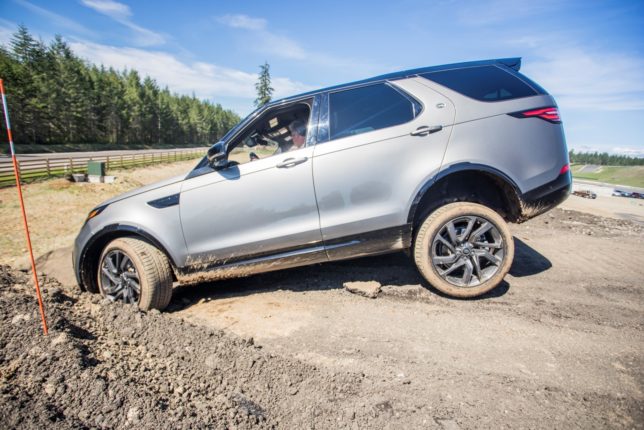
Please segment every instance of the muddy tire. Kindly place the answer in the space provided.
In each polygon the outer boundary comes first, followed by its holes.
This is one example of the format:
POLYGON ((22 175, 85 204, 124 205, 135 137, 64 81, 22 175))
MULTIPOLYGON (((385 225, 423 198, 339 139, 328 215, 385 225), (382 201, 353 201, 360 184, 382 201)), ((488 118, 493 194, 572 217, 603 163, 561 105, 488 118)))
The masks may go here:
POLYGON ((105 297, 111 300, 137 304, 140 309, 145 310, 155 309, 162 310, 169 304, 171 298, 173 281, 170 265, 166 256, 154 246, 143 240, 135 238, 120 238, 114 240, 107 245, 100 256, 97 278, 100 293, 105 297))
POLYGON ((488 207, 476 203, 458 202, 445 205, 429 215, 418 228, 413 249, 414 260, 420 272, 431 285, 444 293, 454 297, 467 298, 479 296, 495 288, 503 279, 509 270, 514 256, 514 243, 510 230, 502 217, 488 207))

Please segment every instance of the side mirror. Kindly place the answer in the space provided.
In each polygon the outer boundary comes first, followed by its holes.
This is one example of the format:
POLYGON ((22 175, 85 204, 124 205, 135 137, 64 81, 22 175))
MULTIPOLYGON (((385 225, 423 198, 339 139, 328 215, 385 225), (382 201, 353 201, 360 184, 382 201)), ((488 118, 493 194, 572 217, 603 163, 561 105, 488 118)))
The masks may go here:
POLYGON ((222 142, 218 142, 211 147, 207 152, 207 158, 211 167, 217 170, 227 167, 228 163, 226 151, 226 145, 222 142))

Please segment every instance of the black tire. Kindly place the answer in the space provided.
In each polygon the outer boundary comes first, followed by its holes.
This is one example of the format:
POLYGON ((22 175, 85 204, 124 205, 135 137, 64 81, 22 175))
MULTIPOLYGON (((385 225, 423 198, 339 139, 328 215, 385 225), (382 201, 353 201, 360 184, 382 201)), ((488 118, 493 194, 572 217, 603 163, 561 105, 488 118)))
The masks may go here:
POLYGON ((97 274, 97 281, 100 293, 106 298, 137 304, 140 309, 145 310, 155 309, 163 310, 171 301, 173 280, 170 265, 166 256, 158 249, 146 241, 136 238, 127 237, 113 240, 104 249, 100 256, 97 274))
POLYGON ((419 271, 430 284, 442 292, 453 297, 468 298, 479 296, 495 288, 503 279, 510 269, 514 255, 514 242, 508 226, 501 216, 491 209, 480 204, 465 202, 458 202, 445 205, 428 215, 418 229, 413 249, 414 259, 419 271))

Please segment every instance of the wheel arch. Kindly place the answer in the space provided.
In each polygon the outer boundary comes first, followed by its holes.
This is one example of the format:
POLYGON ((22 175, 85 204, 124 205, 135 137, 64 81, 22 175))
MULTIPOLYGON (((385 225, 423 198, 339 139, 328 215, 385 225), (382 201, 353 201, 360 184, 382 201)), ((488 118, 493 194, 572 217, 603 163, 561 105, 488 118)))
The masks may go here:
POLYGON ((98 288, 97 281, 95 276, 100 255, 107 244, 116 239, 126 237, 133 237, 142 239, 150 243, 162 252, 166 257, 170 263, 172 269, 173 277, 176 281, 176 273, 177 264, 172 257, 166 248, 155 236, 144 230, 139 227, 123 224, 112 224, 104 227, 95 234, 94 234, 81 251, 76 270, 80 288, 85 291, 94 292, 98 292, 98 288))
POLYGON ((422 186, 416 195, 410 207, 408 215, 408 222, 412 227, 414 231, 427 215, 443 205, 454 202, 464 201, 482 204, 496 210, 506 221, 515 222, 521 220, 521 205, 519 188, 511 178, 499 170, 487 165, 468 163, 459 163, 444 169, 422 186))

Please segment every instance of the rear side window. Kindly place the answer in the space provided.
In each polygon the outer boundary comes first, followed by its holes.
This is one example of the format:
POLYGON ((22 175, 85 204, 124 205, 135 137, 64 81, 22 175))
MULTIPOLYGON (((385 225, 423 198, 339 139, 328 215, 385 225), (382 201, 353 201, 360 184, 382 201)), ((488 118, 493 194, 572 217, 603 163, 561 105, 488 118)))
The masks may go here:
POLYGON ((433 81, 469 97, 480 101, 489 102, 507 100, 537 95, 539 92, 516 76, 496 66, 482 66, 425 73, 420 75, 425 78, 433 81))
POLYGON ((332 93, 329 96, 330 128, 330 136, 331 140, 402 124, 411 120, 420 113, 421 106, 418 102, 405 96, 393 88, 385 84, 378 84, 349 90, 332 93))

